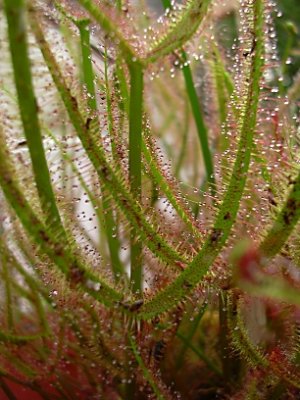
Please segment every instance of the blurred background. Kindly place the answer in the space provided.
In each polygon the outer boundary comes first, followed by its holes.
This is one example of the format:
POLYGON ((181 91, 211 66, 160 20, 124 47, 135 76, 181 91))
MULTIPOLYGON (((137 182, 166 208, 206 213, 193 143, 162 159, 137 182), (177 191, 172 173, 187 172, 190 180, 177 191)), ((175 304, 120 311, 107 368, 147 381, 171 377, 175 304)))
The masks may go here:
POLYGON ((285 69, 286 77, 290 79, 299 71, 300 65, 300 0, 278 0, 278 7, 282 13, 282 17, 278 18, 276 22, 276 26, 278 34, 278 42, 279 52, 282 60, 285 60, 286 69, 285 69))

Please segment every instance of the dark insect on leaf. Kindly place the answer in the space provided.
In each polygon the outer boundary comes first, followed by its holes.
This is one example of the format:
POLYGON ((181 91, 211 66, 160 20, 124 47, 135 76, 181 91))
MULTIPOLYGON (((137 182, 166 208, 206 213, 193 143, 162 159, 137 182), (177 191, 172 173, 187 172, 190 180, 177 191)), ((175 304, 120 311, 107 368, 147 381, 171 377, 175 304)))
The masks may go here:
POLYGON ((152 354, 155 361, 159 362, 161 361, 163 357, 165 352, 166 344, 164 340, 160 340, 155 343, 152 354))
POLYGON ((120 302, 120 303, 125 309, 129 311, 134 312, 140 309, 140 307, 144 304, 144 300, 142 299, 140 299, 132 303, 124 302, 120 302))

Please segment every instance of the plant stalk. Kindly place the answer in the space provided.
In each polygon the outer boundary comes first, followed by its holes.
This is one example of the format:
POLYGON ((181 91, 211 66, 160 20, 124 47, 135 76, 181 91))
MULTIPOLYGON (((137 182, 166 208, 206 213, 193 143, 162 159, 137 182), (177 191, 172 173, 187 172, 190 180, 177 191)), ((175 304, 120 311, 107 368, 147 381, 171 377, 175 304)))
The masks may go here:
MULTIPOLYGON (((130 97, 129 120, 129 177, 131 192, 134 198, 141 204, 142 196, 142 158, 141 154, 142 148, 142 132, 143 110, 143 68, 138 62, 130 64, 129 68, 130 74, 130 97)), ((131 248, 131 275, 130 277, 133 293, 142 293, 142 242, 138 240, 136 231, 133 229, 131 232, 130 244, 131 248)))

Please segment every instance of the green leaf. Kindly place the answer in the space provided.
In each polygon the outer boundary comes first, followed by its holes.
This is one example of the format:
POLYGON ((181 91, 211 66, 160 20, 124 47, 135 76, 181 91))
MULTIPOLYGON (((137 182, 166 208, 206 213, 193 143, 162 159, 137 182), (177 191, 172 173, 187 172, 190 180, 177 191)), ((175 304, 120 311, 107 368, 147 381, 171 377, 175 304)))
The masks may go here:
POLYGON ((266 234, 265 237, 259 247, 259 249, 264 256, 268 257, 272 257, 276 255, 280 250, 285 243, 295 227, 299 220, 300 216, 300 171, 298 175, 294 181, 293 186, 282 208, 279 212, 275 221, 273 225, 270 229, 266 234))
POLYGON ((15 84, 17 90, 18 102, 24 131, 31 158, 33 171, 42 209, 46 218, 46 224, 49 225, 55 234, 59 236, 66 236, 60 218, 56 203, 42 141, 42 138, 38 116, 38 104, 34 93, 30 63, 28 52, 27 36, 25 20, 25 6, 23 0, 5 0, 5 9, 8 25, 8 29, 10 48, 14 73, 15 84))
POLYGON ((79 110, 77 99, 71 93, 69 88, 51 51, 40 26, 34 9, 32 7, 30 15, 31 26, 41 50, 48 68, 66 109, 71 122, 92 164, 97 172, 100 181, 104 188, 113 198, 132 226, 138 233, 153 254, 165 262, 176 270, 178 270, 181 263, 185 264, 187 261, 185 257, 177 252, 161 235, 157 233, 158 228, 146 219, 140 205, 132 196, 128 190, 124 181, 123 174, 117 166, 108 161, 104 150, 99 139, 98 130, 92 130, 92 127, 87 126, 83 116, 79 110))
POLYGON ((188 0, 180 11, 171 19, 165 33, 162 35, 158 35, 158 39, 152 44, 145 58, 146 64, 152 63, 156 61, 160 58, 171 53, 180 48, 194 35, 207 13, 208 7, 212 0, 188 0))
POLYGON ((143 319, 150 319, 160 314, 169 310, 185 298, 196 287, 207 272, 219 254, 228 239, 237 215, 240 203, 245 187, 250 161, 254 135, 256 127, 256 122, 260 89, 260 82, 262 73, 264 44, 264 33, 263 0, 257 0, 253 5, 254 32, 253 32, 256 43, 255 50, 250 62, 246 97, 242 99, 243 103, 242 108, 241 121, 239 125, 239 143, 235 162, 227 189, 222 202, 220 206, 213 226, 203 245, 201 250, 188 266, 175 280, 142 306, 138 312, 138 316, 143 319))

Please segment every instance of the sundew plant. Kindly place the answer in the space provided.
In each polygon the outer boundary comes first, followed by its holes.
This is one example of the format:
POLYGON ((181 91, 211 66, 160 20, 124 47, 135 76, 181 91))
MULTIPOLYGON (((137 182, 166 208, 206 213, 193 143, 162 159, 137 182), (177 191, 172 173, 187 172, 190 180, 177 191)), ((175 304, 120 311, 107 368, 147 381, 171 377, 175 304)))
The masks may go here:
POLYGON ((18 400, 141 399, 249 399, 298 399, 300 395, 300 225, 300 141, 299 118, 300 76, 297 72, 297 26, 286 19, 280 5, 273 0, 186 0, 182 1, 84 0, 1 0, 0 5, 0 205, 0 399, 18 400), (278 38, 275 27, 286 33, 278 38))

